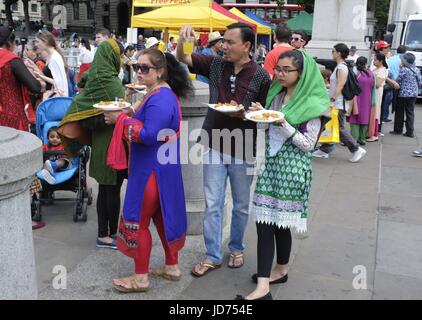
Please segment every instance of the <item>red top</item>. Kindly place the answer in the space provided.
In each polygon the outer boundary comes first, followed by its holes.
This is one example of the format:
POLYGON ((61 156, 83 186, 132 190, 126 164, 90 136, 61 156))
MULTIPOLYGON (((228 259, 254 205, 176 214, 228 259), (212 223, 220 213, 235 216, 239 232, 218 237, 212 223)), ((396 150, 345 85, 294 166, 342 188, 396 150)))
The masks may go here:
POLYGON ((13 73, 11 64, 10 62, 14 59, 20 59, 15 54, 5 49, 0 49, 0 125, 20 130, 28 131, 29 127, 28 128, 29 123, 24 110, 25 105, 29 103, 29 98, 26 89, 17 80, 13 73))
POLYGON ((64 149, 62 144, 60 144, 56 146, 50 146, 49 144, 45 144, 45 146, 44 144, 42 148, 44 152, 45 151, 63 151, 64 149))
POLYGON ((276 66, 278 62, 280 55, 284 53, 285 52, 293 50, 294 48, 288 44, 281 44, 269 52, 266 56, 264 64, 264 68, 270 75, 273 80, 274 76, 274 69, 276 66))

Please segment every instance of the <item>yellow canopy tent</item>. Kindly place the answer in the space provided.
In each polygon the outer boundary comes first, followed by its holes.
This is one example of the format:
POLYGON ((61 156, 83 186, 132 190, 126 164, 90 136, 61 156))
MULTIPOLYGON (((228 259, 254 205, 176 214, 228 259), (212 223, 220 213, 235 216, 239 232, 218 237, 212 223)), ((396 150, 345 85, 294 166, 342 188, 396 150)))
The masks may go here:
POLYGON ((271 35, 272 31, 271 27, 261 24, 258 22, 250 18, 242 12, 236 8, 233 8, 229 10, 229 11, 240 18, 254 24, 256 24, 257 28, 257 34, 267 35, 271 35))
POLYGON ((210 4, 200 4, 193 6, 180 5, 163 7, 152 11, 137 15, 132 16, 132 28, 176 29, 180 29, 183 25, 190 25, 196 30, 226 30, 226 27, 231 24, 237 22, 245 22, 255 29, 256 29, 256 22, 247 21, 229 12, 214 2, 210 4))

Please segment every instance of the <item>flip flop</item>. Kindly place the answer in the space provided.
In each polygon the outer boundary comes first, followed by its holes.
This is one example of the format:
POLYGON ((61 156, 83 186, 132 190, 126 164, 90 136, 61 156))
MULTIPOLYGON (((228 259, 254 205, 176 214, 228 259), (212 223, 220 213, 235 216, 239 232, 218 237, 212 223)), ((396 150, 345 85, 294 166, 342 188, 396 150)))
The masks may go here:
POLYGON ((203 274, 199 273, 195 270, 195 268, 197 265, 193 268, 191 270, 191 274, 195 276, 196 277, 201 277, 212 271, 217 269, 221 267, 221 264, 215 264, 202 261, 203 262, 200 262, 201 267, 207 267, 206 272, 205 270, 203 274))
POLYGON ((122 293, 131 293, 140 292, 144 292, 148 291, 149 287, 138 287, 137 283, 136 283, 135 279, 131 278, 130 281, 131 288, 127 288, 123 286, 119 285, 118 285, 113 282, 113 288, 122 293))
POLYGON ((239 268, 243 266, 244 264, 244 257, 243 253, 239 253, 235 254, 236 253, 231 253, 230 256, 233 262, 233 265, 230 265, 230 259, 229 262, 228 267, 233 269, 235 268, 239 268), (236 265, 234 264, 235 260, 242 258, 242 263, 240 265, 236 265))

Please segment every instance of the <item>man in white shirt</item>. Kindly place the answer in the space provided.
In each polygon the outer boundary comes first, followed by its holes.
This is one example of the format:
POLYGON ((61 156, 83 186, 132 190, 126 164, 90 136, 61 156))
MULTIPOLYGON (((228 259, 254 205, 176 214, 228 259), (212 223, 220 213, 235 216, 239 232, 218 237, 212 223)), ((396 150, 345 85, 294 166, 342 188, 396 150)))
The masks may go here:
POLYGON ((346 60, 354 61, 353 62, 355 65, 356 63, 356 62, 359 57, 360 56, 356 53, 357 51, 357 50, 356 46, 351 46, 350 49, 350 53, 346 60))

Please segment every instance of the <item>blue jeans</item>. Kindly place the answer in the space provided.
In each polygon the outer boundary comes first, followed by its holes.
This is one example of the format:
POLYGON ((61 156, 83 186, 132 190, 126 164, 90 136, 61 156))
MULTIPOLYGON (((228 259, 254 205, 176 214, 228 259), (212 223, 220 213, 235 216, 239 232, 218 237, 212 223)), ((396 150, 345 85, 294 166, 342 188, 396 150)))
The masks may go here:
POLYGON ((249 216, 249 211, 250 189, 253 178, 252 172, 247 169, 253 169, 253 165, 244 162, 240 163, 234 163, 235 159, 228 155, 225 155, 210 148, 208 152, 204 154, 203 176, 204 180, 204 191, 206 208, 205 208, 203 225, 204 238, 206 249, 206 258, 216 264, 221 264, 223 259, 222 239, 225 196, 227 176, 230 180, 233 202, 233 209, 231 219, 230 241, 228 245, 230 252, 242 252, 244 249, 243 239, 249 216))
POLYGON ((384 92, 384 95, 382 103, 382 113, 381 117, 382 121, 386 121, 388 119, 389 115, 389 108, 393 100, 393 90, 388 91, 384 92))

